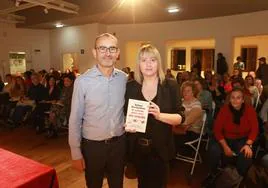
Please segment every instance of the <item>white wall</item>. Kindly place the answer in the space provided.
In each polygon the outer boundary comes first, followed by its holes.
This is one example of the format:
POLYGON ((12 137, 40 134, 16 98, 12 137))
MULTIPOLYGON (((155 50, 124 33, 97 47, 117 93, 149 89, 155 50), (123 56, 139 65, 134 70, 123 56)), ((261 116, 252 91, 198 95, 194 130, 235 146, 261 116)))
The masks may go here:
MULTIPOLYGON (((25 51, 28 55, 29 65, 36 70, 53 68, 62 69, 62 53, 77 52, 79 55, 78 59, 80 72, 84 72, 89 67, 91 67, 94 61, 91 52, 96 36, 99 34, 107 31, 116 35, 119 39, 119 46, 121 50, 120 60, 117 65, 120 68, 127 66, 130 62, 129 58, 135 55, 128 55, 128 43, 132 41, 151 41, 159 50, 165 64, 166 69, 170 64, 168 56, 171 41, 199 40, 210 39, 215 39, 215 44, 216 54, 221 51, 226 57, 231 69, 235 52, 234 38, 239 37, 262 35, 268 34, 268 29, 266 19, 268 16, 268 11, 262 11, 253 13, 222 17, 194 20, 161 23, 112 25, 92 24, 62 28, 48 31, 44 30, 16 29, 13 25, 3 24, 0 23, 0 61, 1 65, 0 70, 4 69, 6 73, 8 66, 8 51, 25 51), (33 49, 40 49, 41 52, 35 53, 33 49), (79 53, 81 49, 85 50, 84 54, 79 53)), ((267 56, 268 52, 263 51, 263 56, 267 56)))
POLYGON ((62 61, 62 55, 65 53, 78 53, 78 67, 80 72, 84 72, 86 70, 94 64, 94 60, 92 54, 92 48, 94 47, 95 37, 101 33, 106 32, 106 26, 99 24, 87 24, 87 25, 68 27, 59 29, 55 29, 50 31, 50 42, 51 66, 57 69, 62 70, 63 66, 62 61), (84 54, 80 53, 81 49, 84 49, 84 54))
POLYGON ((28 69, 32 68, 36 70, 47 69, 50 67, 50 54, 49 31, 45 30, 20 29, 15 28, 14 25, 6 24, 0 24, 0 74, 5 74, 9 73, 9 52, 14 51, 12 52, 21 51, 26 52, 27 57, 26 61, 28 69), (35 48, 41 51, 39 52, 34 52, 35 48))
MULTIPOLYGON (((264 34, 268 34, 267 19, 268 15, 268 11, 262 11, 253 13, 222 17, 203 19, 172 22, 158 23, 140 24, 108 25, 107 28, 108 32, 112 33, 116 33, 120 41, 121 53, 119 65, 123 67, 125 64, 126 56, 126 47, 123 45, 130 41, 151 41, 159 50, 162 56, 163 57, 167 57, 167 47, 166 43, 171 40, 186 40, 215 39, 215 45, 216 53, 221 52, 224 54, 231 68, 231 66, 234 54, 234 37, 239 36, 259 35, 264 34)), ((169 64, 166 62, 165 67, 169 64)))

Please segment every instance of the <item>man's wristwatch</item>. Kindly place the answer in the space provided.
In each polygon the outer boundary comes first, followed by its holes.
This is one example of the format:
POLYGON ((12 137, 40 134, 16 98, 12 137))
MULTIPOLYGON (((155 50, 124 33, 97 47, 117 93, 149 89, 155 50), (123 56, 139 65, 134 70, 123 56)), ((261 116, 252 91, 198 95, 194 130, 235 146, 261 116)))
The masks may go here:
POLYGON ((245 145, 249 146, 252 150, 252 144, 248 144, 246 143, 245 145))

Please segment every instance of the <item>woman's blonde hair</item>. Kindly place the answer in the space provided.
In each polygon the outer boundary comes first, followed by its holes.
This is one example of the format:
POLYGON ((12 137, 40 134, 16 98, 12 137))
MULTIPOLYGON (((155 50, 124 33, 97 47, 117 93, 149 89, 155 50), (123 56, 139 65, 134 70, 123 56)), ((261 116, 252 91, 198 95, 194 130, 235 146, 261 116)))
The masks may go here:
POLYGON ((145 44, 141 46, 138 51, 137 58, 136 66, 135 71, 135 79, 138 83, 142 84, 144 78, 140 70, 140 58, 145 54, 150 54, 155 58, 156 58, 158 66, 157 67, 157 74, 159 78, 161 84, 164 81, 165 77, 162 67, 161 57, 159 51, 153 45, 149 44, 145 44))

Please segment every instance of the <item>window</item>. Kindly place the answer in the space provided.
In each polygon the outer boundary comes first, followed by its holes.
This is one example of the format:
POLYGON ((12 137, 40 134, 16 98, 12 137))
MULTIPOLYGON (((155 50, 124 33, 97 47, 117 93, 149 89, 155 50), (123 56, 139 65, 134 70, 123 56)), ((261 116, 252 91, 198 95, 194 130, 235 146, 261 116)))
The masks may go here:
POLYGON ((184 49, 172 49, 171 52, 171 69, 174 70, 185 71, 186 67, 186 50, 184 49))
POLYGON ((256 70, 257 54, 257 46, 252 46, 248 47, 242 47, 241 50, 241 56, 242 60, 245 64, 245 70, 243 71, 254 71, 256 70))
POLYGON ((11 74, 18 75, 24 73, 26 70, 26 56, 25 52, 10 52, 9 55, 10 71, 11 74))
POLYGON ((191 68, 195 61, 200 61, 201 65, 201 70, 204 71, 210 69, 208 70, 212 70, 214 66, 214 63, 215 49, 192 49, 191 52, 191 68))

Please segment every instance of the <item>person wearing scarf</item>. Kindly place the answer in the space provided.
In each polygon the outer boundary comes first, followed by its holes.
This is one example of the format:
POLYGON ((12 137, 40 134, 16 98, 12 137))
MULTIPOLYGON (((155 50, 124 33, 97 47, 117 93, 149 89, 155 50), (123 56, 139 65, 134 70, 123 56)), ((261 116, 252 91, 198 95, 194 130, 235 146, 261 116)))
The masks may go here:
POLYGON ((240 176, 244 177, 252 163, 252 158, 253 154, 252 145, 256 139, 258 132, 258 124, 256 112, 252 106, 244 103, 244 91, 240 88, 234 88, 230 94, 230 103, 222 107, 216 119, 213 130, 215 139, 216 141, 212 142, 209 151, 209 163, 210 171, 209 175, 206 179, 202 184, 203 185, 213 181, 216 177, 218 173, 218 168, 223 155, 228 158, 236 157, 236 168, 240 176))

